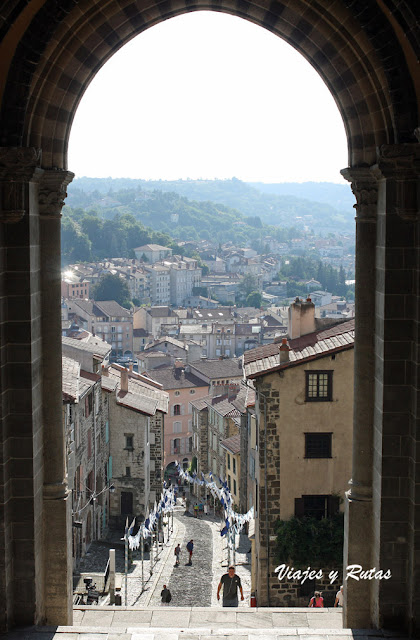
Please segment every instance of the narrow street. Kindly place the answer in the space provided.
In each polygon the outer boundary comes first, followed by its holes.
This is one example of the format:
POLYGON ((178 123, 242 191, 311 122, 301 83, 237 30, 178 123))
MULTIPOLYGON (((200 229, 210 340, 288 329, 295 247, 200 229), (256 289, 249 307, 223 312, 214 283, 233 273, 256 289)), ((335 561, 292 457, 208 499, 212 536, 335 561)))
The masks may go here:
MULTIPOLYGON (((122 605, 147 607, 166 606, 161 604, 160 594, 164 584, 170 589, 172 596, 170 607, 202 607, 221 606, 216 597, 218 583, 222 574, 226 572, 228 556, 226 545, 226 538, 220 536, 220 531, 223 525, 213 514, 196 518, 192 515, 185 514, 185 507, 179 503, 175 508, 173 519, 173 531, 171 531, 172 517, 169 526, 165 527, 165 542, 159 545, 159 551, 156 558, 156 545, 153 554, 153 568, 151 574, 151 554, 146 552, 142 563, 140 550, 133 551, 133 561, 129 569, 127 579, 127 591, 124 570, 124 546, 117 534, 114 539, 115 543, 93 543, 81 563, 80 570, 82 575, 90 575, 99 583, 98 576, 104 571, 110 548, 116 548, 116 570, 121 580, 121 591, 122 605), (185 545, 192 538, 194 542, 194 549, 191 566, 187 564, 189 555, 185 545), (175 563, 174 548, 179 543, 181 547, 180 565, 176 568, 175 563)), ((243 602, 239 601, 239 607, 249 607, 250 597, 250 575, 249 552, 250 544, 246 535, 242 534, 236 537, 235 563, 237 573, 241 579, 245 598, 243 602)), ((107 596, 100 599, 100 604, 110 604, 107 596)))

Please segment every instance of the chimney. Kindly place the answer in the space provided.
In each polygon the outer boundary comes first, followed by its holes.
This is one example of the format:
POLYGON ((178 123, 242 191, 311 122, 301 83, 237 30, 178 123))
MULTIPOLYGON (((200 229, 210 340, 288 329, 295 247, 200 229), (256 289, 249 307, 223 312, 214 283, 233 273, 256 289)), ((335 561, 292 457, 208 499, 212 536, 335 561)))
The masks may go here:
POLYGON ((290 348, 288 344, 287 343, 287 338, 283 338, 282 341, 281 345, 279 349, 280 357, 280 364, 284 363, 289 361, 289 354, 290 348))
POLYGON ((126 368, 122 368, 121 371, 121 379, 120 384, 122 393, 123 392, 128 392, 128 371, 126 368))
POLYGON ((134 372, 133 371, 133 363, 130 363, 128 368, 130 373, 134 372))
POLYGON ((109 377, 109 372, 107 367, 103 365, 102 366, 102 375, 108 377, 109 377))
POLYGON ((315 306, 309 297, 306 301, 301 300, 297 297, 294 302, 290 305, 288 315, 288 331, 290 340, 313 332, 316 330, 315 321, 315 306))

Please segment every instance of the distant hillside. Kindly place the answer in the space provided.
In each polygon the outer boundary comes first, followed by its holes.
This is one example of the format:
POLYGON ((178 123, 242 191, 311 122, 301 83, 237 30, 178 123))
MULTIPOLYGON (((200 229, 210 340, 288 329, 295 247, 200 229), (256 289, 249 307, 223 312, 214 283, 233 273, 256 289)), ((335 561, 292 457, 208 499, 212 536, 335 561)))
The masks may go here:
POLYGON ((347 210, 352 208, 355 203, 355 199, 350 187, 349 183, 340 184, 325 182, 284 183, 266 183, 257 182, 253 183, 247 183, 256 189, 264 193, 275 195, 291 195, 309 200, 328 204, 333 207, 340 210, 347 210))
MULTIPOLYGON (((204 240, 222 243, 229 241, 235 244, 244 245, 251 243, 256 250, 262 251, 264 245, 264 237, 268 235, 282 242, 303 236, 303 230, 291 226, 285 227, 265 225, 258 216, 245 216, 237 210, 219 203, 192 201, 173 192, 165 192, 157 190, 149 191, 136 186, 135 188, 109 191, 105 194, 97 190, 86 192, 76 187, 70 190, 63 212, 65 216, 80 225, 82 230, 86 227, 98 229, 88 235, 89 239, 98 250, 98 240, 103 231, 99 227, 103 222, 115 221, 117 225, 123 220, 133 227, 133 221, 142 227, 134 233, 142 236, 146 233, 152 235, 156 232, 163 234, 168 238, 184 241, 189 240, 195 241, 204 240)), ((133 238, 123 234, 123 241, 128 249, 147 243, 142 241, 132 245, 133 238)), ((108 246, 103 242, 99 250, 106 251, 108 246)), ((124 256, 125 249, 121 248, 120 253, 124 256)), ((110 225, 106 225, 106 229, 111 229, 110 225)))
MULTIPOLYGON (((201 180, 149 181, 124 178, 91 178, 83 177, 75 180, 68 188, 69 197, 67 202, 71 206, 85 207, 92 203, 92 194, 98 201, 103 194, 112 199, 116 193, 125 190, 131 191, 135 190, 170 193, 186 198, 200 207, 204 203, 212 203, 220 205, 248 217, 259 217, 263 223, 285 227, 306 227, 315 232, 324 235, 330 232, 354 233, 354 200, 349 187, 328 183, 291 183, 287 185, 266 185, 257 182, 257 188, 234 178, 230 180, 201 180), (308 199, 309 193, 324 199, 322 200, 308 199), (275 189, 289 191, 289 193, 276 193, 275 189)), ((154 226, 152 220, 147 220, 147 224, 154 226)))

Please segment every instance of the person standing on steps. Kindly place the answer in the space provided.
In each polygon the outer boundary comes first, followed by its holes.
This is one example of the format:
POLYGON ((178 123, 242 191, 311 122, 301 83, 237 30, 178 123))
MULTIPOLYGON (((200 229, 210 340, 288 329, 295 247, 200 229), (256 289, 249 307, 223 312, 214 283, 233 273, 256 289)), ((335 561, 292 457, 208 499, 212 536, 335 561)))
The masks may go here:
POLYGON ((223 607, 238 607, 238 588, 241 594, 241 599, 243 602, 244 598, 240 577, 235 572, 235 566, 230 566, 227 573, 222 576, 219 583, 217 591, 217 600, 220 601, 220 591, 223 586, 223 607))
POLYGON ((193 543, 193 539, 192 539, 187 543, 186 547, 189 553, 189 560, 188 565, 192 566, 192 557, 194 545, 193 543))
POLYGON ((318 591, 315 591, 313 596, 310 601, 308 606, 310 607, 319 608, 323 608, 324 606, 324 601, 322 595, 322 593, 318 591))
POLYGON ((179 563, 181 551, 180 544, 178 544, 175 548, 174 552, 176 560, 175 561, 175 566, 179 566, 179 563))

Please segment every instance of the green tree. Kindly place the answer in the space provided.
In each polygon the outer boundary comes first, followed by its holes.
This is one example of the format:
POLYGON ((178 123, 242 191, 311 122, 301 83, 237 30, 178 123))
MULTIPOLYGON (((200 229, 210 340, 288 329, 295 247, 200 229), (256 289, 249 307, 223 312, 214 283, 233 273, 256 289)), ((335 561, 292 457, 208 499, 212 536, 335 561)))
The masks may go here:
POLYGON ((93 289, 93 298, 98 301, 113 300, 126 307, 130 305, 130 294, 127 283, 121 277, 111 274, 107 274, 100 279, 98 283, 93 289))
POLYGON ((238 290, 241 296, 245 299, 254 291, 256 291, 258 287, 257 285, 257 281, 256 277, 251 274, 245 274, 240 281, 238 285, 238 290))
POLYGON ((253 291, 247 296, 246 301, 246 305, 250 307, 261 308, 262 300, 262 294, 256 291, 253 291))

